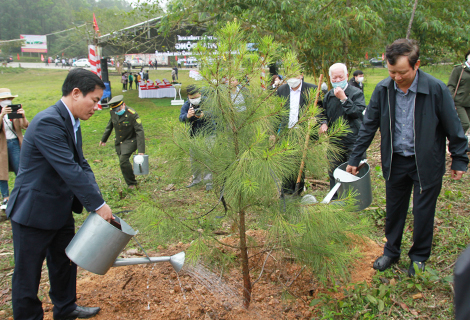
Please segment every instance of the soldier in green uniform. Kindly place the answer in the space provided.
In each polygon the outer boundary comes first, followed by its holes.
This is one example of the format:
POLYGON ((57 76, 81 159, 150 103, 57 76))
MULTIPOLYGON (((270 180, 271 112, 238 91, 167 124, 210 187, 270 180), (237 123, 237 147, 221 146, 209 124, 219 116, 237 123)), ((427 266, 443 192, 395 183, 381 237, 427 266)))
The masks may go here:
POLYGON ((447 85, 454 99, 455 107, 458 115, 461 121, 462 126, 465 134, 470 127, 470 49, 465 56, 465 62, 461 64, 455 65, 453 70, 449 78, 448 85, 447 85))
POLYGON ((129 188, 134 188, 137 184, 133 171, 133 167, 129 160, 130 156, 138 149, 139 155, 144 155, 145 151, 145 143, 144 132, 141 120, 136 112, 124 104, 122 95, 118 95, 110 100, 107 104, 111 109, 110 111, 111 117, 99 144, 99 146, 105 146, 106 143, 114 127, 115 130, 115 146, 118 157, 119 157, 120 167, 125 180, 129 188))

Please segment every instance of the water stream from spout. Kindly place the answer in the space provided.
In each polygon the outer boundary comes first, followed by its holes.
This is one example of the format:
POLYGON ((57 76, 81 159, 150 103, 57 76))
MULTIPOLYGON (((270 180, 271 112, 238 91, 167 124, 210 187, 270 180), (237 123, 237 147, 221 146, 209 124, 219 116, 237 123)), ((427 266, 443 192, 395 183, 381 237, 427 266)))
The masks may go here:
MULTIPOLYGON (((186 300, 185 290, 184 289, 181 283, 180 277, 179 276, 177 271, 176 274, 179 284, 181 291, 183 295, 184 300, 186 300)), ((187 304, 186 303, 186 308, 188 312, 188 316, 190 320, 191 317, 191 313, 187 304)))
POLYGON ((152 275, 152 273, 155 267, 155 264, 152 264, 152 267, 150 271, 149 276, 147 280, 147 295, 148 301, 147 310, 150 310, 150 293, 149 282, 152 275))

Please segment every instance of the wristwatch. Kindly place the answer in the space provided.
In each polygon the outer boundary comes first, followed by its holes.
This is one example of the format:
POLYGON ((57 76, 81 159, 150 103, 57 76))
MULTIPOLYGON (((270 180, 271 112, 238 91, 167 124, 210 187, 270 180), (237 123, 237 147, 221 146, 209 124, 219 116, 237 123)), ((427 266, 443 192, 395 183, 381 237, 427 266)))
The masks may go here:
POLYGON ((345 99, 340 100, 340 101, 343 105, 347 100, 347 98, 345 99))

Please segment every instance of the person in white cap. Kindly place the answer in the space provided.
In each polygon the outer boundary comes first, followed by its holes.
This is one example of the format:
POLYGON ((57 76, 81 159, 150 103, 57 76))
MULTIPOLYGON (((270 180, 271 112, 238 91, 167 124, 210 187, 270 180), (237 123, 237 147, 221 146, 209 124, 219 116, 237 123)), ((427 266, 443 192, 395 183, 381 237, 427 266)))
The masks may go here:
POLYGON ((23 117, 19 118, 11 119, 7 116, 13 112, 10 106, 14 98, 18 97, 18 95, 12 95, 10 89, 4 88, 0 88, 0 116, 1 120, 0 127, 0 188, 3 199, 0 208, 4 210, 6 209, 9 197, 8 179, 9 171, 13 171, 17 176, 20 156, 20 147, 23 140, 22 129, 26 129, 29 124, 22 107, 15 112, 23 117))

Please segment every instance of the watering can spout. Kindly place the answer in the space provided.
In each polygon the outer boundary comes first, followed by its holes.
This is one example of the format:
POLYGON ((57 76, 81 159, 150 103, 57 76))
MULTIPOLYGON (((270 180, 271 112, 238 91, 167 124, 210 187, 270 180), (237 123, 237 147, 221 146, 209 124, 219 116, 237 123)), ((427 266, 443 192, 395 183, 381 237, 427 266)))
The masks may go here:
POLYGON ((183 266, 185 259, 185 253, 184 251, 170 257, 170 262, 176 272, 179 272, 183 266))
POLYGON ((181 252, 172 256, 157 257, 143 258, 136 258, 116 259, 113 265, 113 267, 132 265, 141 264, 145 264, 163 262, 170 262, 176 272, 179 272, 183 266, 185 258, 185 252, 181 252))

